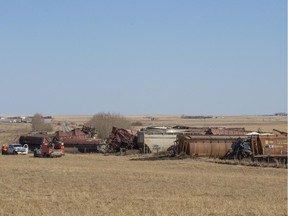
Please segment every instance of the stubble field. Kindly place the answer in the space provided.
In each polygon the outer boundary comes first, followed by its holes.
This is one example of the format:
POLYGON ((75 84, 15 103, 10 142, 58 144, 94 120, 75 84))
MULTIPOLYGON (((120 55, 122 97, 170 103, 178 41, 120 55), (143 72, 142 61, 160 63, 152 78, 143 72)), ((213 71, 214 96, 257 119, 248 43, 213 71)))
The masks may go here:
POLYGON ((194 159, 154 161, 131 161, 131 156, 107 156, 96 154, 68 154, 62 158, 53 159, 35 158, 31 155, 21 156, 0 156, 1 165, 0 180, 0 215, 144 215, 287 215, 287 173, 285 169, 238 166, 210 163, 194 159))
MULTIPOLYGON (((136 161, 131 159, 140 157, 139 155, 121 156, 106 156, 99 154, 67 154, 63 157, 55 159, 45 158, 33 158, 32 154, 22 156, 6 156, 0 155, 0 215, 154 215, 287 215, 287 169, 282 168, 254 167, 211 163, 200 159, 144 161, 136 161)), ((143 116, 127 116, 132 121, 140 121, 146 126, 152 125, 165 126, 177 124, 195 126, 209 126, 244 127, 249 130, 257 130, 270 131, 274 128, 287 131, 287 124, 286 117, 271 117, 267 116, 259 117, 228 117, 216 119, 182 119, 178 117, 160 116, 153 120, 143 116)), ((30 124, 0 124, 0 143, 6 143, 17 139, 21 134, 26 133, 30 130, 30 124)), ((66 121, 76 126, 86 122, 92 116, 57 116, 55 121, 66 121)))

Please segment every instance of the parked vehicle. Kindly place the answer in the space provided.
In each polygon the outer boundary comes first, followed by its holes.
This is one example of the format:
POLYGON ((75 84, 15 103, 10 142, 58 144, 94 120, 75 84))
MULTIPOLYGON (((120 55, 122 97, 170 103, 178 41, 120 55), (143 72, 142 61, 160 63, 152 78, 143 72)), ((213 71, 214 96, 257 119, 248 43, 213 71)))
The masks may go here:
POLYGON ((48 143, 44 143, 38 148, 34 149, 34 157, 60 157, 64 155, 64 143, 62 142, 50 142, 48 143))
POLYGON ((28 154, 28 146, 29 145, 25 144, 23 146, 20 144, 10 144, 9 146, 6 145, 2 145, 2 155, 9 154, 15 154, 24 155, 28 154))

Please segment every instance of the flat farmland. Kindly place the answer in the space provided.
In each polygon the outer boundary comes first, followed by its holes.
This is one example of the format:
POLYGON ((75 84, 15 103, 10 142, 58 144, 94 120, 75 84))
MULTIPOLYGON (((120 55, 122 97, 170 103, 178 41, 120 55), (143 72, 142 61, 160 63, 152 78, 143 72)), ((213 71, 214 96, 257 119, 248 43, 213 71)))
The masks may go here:
POLYGON ((190 159, 178 160, 140 161, 129 160, 139 156, 106 156, 99 154, 67 154, 61 158, 33 158, 31 154, 23 156, 0 156, 0 215, 144 215, 287 215, 287 170, 283 169, 229 165, 204 162, 200 160, 190 159))
MULTIPOLYGON (((287 215, 287 168, 255 167, 212 163, 201 159, 167 160, 143 161, 132 160, 143 156, 140 155, 120 156, 96 154, 67 154, 63 157, 54 159, 46 158, 35 158, 31 154, 23 156, 7 156, 0 155, 0 215, 132 215, 287 215)), ((132 122, 139 122, 143 125, 135 127, 137 129, 147 126, 165 126, 182 125, 200 127, 242 127, 252 131, 271 131, 275 128, 282 131, 287 131, 287 117, 273 116, 228 116, 205 119, 184 119, 180 116, 162 115, 149 116, 141 115, 128 115, 127 118, 132 122)), ((19 123, 0 123, 0 144, 6 144, 17 142, 20 136, 31 132, 31 124, 19 123)), ((93 116, 53 116, 53 131, 61 130, 61 121, 66 122, 70 128, 80 127, 93 116)))
MULTIPOLYGON (((243 128, 243 127, 247 130, 257 131, 258 130, 271 132, 274 128, 283 131, 287 131, 287 116, 218 116, 214 118, 187 119, 186 119, 176 115, 155 115, 151 116, 143 115, 126 115, 125 117, 133 123, 138 122, 142 123, 142 126, 135 128, 140 128, 143 126, 170 126, 179 125, 201 127, 238 127, 243 128)), ((63 121, 72 123, 77 124, 82 124, 89 121, 92 116, 86 115, 78 116, 74 115, 72 116, 53 116, 55 121, 63 121)))

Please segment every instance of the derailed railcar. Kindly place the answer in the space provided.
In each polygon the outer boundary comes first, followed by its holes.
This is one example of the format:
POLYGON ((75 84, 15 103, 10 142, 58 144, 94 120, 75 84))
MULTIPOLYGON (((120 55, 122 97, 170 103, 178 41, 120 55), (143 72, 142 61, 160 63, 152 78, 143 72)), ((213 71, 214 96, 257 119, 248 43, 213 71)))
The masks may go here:
POLYGON ((288 151, 287 146, 287 134, 264 134, 244 136, 195 136, 185 134, 187 135, 178 135, 176 141, 175 150, 177 154, 184 153, 191 156, 202 157, 208 157, 228 159, 241 159, 248 158, 252 160, 269 161, 273 161, 271 160, 287 163, 287 155, 288 151))
POLYGON ((162 152, 166 151, 172 146, 174 146, 177 134, 169 134, 165 133, 161 134, 148 134, 142 131, 139 132, 138 133, 137 142, 138 144, 138 148, 141 149, 144 154, 147 153, 151 153, 162 152))
POLYGON ((176 153, 180 154, 184 152, 186 154, 191 156, 202 157, 207 157, 220 158, 224 156, 228 151, 231 151, 231 146, 233 142, 240 138, 241 139, 246 139, 249 137, 247 136, 232 136, 210 135, 212 136, 203 135, 199 136, 191 135, 183 134, 185 135, 178 135, 177 137, 175 149, 176 153))
POLYGON ((53 140, 52 139, 51 135, 43 134, 35 134, 31 135, 28 135, 20 136, 19 141, 20 144, 25 145, 23 144, 28 144, 30 150, 32 150, 32 151, 36 148, 40 148, 41 145, 45 143, 48 143, 53 140))
POLYGON ((252 158, 255 160, 260 160, 273 159, 287 163, 288 150, 287 145, 287 134, 262 134, 258 135, 252 135, 251 140, 252 158))

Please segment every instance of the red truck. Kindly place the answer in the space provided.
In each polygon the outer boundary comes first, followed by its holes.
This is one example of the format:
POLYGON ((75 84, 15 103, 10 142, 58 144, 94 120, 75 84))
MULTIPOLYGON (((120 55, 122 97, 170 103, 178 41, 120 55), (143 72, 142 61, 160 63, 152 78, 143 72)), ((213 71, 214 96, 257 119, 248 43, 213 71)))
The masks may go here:
POLYGON ((64 143, 59 141, 57 142, 51 142, 47 143, 45 142, 41 144, 40 148, 36 148, 34 151, 34 157, 59 157, 64 156, 64 143))

